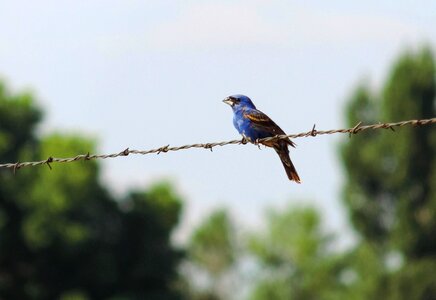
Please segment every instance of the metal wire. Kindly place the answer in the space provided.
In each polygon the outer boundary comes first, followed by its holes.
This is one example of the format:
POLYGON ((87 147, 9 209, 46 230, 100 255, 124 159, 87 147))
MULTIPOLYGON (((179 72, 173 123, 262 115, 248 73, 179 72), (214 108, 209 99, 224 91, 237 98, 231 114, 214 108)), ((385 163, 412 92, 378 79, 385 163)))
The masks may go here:
MULTIPOLYGON (((0 164, 0 168, 8 168, 14 171, 24 167, 31 167, 41 165, 47 165, 51 170, 51 163, 68 163, 82 160, 86 160, 114 158, 136 154, 145 155, 155 153, 159 154, 174 151, 185 150, 193 148, 202 148, 211 150, 215 147, 219 146, 247 144, 246 139, 237 139, 239 140, 234 140, 218 142, 189 144, 180 146, 174 146, 166 145, 158 148, 147 150, 132 150, 127 148, 120 152, 111 154, 81 154, 74 157, 66 158, 56 158, 51 156, 44 160, 29 162, 20 162, 0 164)), ((343 133, 349 133, 350 135, 359 133, 359 132, 371 129, 373 130, 380 129, 390 129, 394 132, 394 127, 400 127, 408 125, 412 125, 416 127, 434 124, 436 123, 436 118, 430 118, 432 119, 411 120, 392 123, 382 123, 367 125, 361 125, 361 121, 352 128, 344 129, 338 129, 322 131, 315 130, 315 124, 310 131, 297 134, 284 135, 280 135, 257 140, 254 144, 261 144, 272 140, 292 138, 313 137, 320 135, 343 133)))

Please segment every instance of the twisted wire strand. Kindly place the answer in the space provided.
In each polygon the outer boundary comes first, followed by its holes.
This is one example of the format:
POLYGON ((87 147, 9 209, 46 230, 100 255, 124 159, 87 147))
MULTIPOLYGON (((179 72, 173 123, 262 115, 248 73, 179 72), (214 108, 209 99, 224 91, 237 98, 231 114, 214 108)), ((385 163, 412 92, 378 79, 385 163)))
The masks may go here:
MULTIPOLYGON (((11 169, 15 172, 19 169, 25 167, 31 167, 41 165, 46 165, 51 169, 51 163, 67 163, 84 160, 115 158, 129 155, 131 154, 144 155, 156 153, 157 154, 173 151, 187 150, 193 148, 202 148, 211 150, 215 147, 220 146, 247 144, 247 140, 242 139, 228 141, 205 143, 188 144, 180 146, 173 146, 167 145, 152 149, 146 150, 132 150, 127 148, 120 152, 109 154, 81 154, 74 157, 64 158, 56 158, 51 156, 44 160, 28 162, 20 162, 0 164, 0 168, 7 168, 11 169)), ((393 131, 395 127, 402 127, 408 125, 412 125, 416 127, 430 125, 436 123, 436 118, 429 118, 431 119, 410 120, 392 123, 380 123, 368 125, 364 125, 360 122, 351 128, 343 129, 321 130, 319 131, 315 129, 315 124, 310 131, 295 134, 285 135, 279 135, 262 139, 256 140, 254 144, 262 144, 262 143, 274 140, 291 138, 312 137, 320 135, 326 135, 340 133, 349 133, 350 136, 366 130, 389 129, 393 131)))

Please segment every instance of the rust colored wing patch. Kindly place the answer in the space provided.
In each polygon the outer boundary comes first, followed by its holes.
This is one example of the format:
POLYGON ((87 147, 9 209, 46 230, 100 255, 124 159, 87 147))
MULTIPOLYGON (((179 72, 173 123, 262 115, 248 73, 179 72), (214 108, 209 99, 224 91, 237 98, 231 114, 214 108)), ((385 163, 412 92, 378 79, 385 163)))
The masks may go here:
POLYGON ((267 123, 271 122, 271 119, 266 115, 262 113, 256 112, 251 112, 249 113, 244 113, 243 116, 248 119, 256 123, 267 123))

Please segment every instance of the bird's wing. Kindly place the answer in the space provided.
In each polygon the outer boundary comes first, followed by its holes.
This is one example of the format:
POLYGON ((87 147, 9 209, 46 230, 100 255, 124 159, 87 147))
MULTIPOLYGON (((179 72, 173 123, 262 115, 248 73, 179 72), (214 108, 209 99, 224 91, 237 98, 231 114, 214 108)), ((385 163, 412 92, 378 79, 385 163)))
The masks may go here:
POLYGON ((253 110, 255 109, 244 112, 243 116, 251 121, 251 122, 254 126, 255 127, 261 130, 267 132, 272 134, 270 135, 280 135, 285 134, 283 130, 273 121, 265 114, 258 110, 253 110))
MULTIPOLYGON (((260 111, 255 109, 250 109, 252 110, 246 111, 243 113, 243 117, 249 119, 254 127, 262 131, 267 132, 272 135, 270 136, 281 135, 285 135, 285 133, 274 121, 270 119, 267 115, 260 111)), ((294 148, 295 144, 289 139, 287 141, 289 145, 293 146, 294 148)))

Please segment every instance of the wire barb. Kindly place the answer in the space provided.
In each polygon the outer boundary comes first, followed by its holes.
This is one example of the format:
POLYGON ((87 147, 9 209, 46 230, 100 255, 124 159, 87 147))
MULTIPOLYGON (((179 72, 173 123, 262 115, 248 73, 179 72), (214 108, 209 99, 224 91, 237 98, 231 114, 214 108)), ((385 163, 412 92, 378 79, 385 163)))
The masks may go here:
POLYGON ((209 149, 212 153, 213 151, 213 144, 211 143, 206 143, 205 145, 204 143, 204 148, 207 149, 209 149))
POLYGON ((356 134, 361 130, 360 127, 362 123, 363 122, 360 122, 356 124, 349 133, 349 137, 351 138, 352 134, 356 134))
POLYGON ((163 152, 164 153, 168 152, 169 150, 169 145, 170 147, 169 143, 168 145, 162 147, 158 149, 157 153, 158 155, 163 152))
POLYGON ((14 163, 16 164, 12 164, 13 166, 12 165, 13 169, 13 173, 16 174, 16 170, 18 170, 21 166, 22 165, 18 162, 14 163))
MULTIPOLYGON (((169 144, 158 148, 147 150, 131 150, 127 148, 120 152, 111 154, 90 155, 90 153, 77 155, 78 156, 67 158, 55 158, 51 156, 45 160, 29 162, 20 162, 0 164, 0 168, 9 168, 15 174, 18 169, 25 167, 31 167, 46 164, 51 170, 52 168, 51 163, 68 163, 81 160, 88 161, 88 160, 114 158, 131 154, 136 154, 145 155, 154 153, 158 154, 173 151, 185 150, 193 148, 203 148, 212 151, 213 147, 231 145, 246 145, 249 141, 245 138, 242 139, 218 142, 189 144, 181 146, 171 147, 169 144)), ((429 118, 431 119, 412 120, 390 123, 382 123, 367 125, 362 125, 361 121, 352 128, 344 129, 337 129, 324 131, 315 129, 315 123, 310 131, 297 134, 285 135, 280 135, 257 140, 255 141, 258 146, 263 142, 268 142, 281 139, 308 137, 315 137, 321 135, 341 133, 348 133, 350 137, 354 134, 370 129, 390 129, 395 132, 394 127, 400 127, 408 125, 412 125, 414 128, 416 127, 436 124, 436 118, 429 118)))
POLYGON ((52 170, 52 168, 50 164, 52 161, 53 163, 53 157, 49 156, 51 157, 48 157, 45 163, 46 163, 50 170, 52 170))
POLYGON ((316 125, 317 124, 314 124, 312 129, 310 133, 310 136, 315 137, 317 134, 317 130, 315 129, 316 125))

